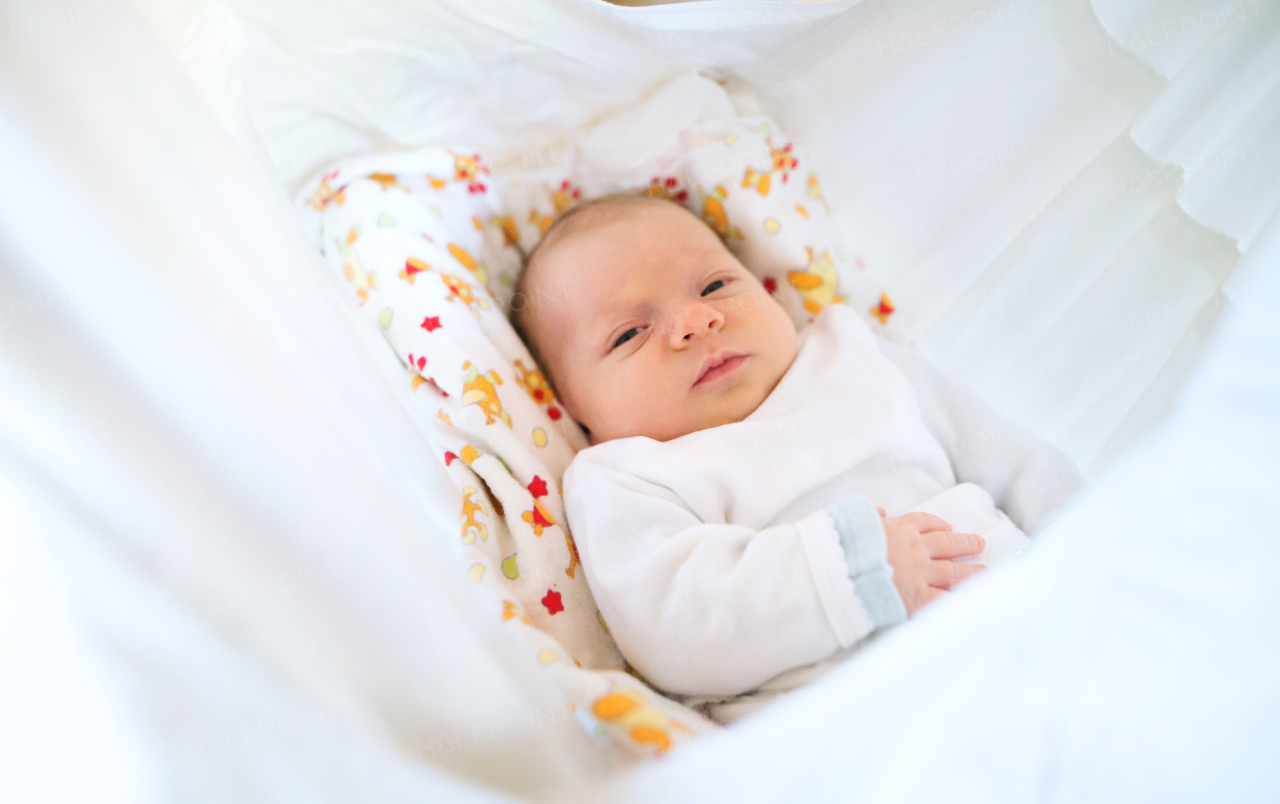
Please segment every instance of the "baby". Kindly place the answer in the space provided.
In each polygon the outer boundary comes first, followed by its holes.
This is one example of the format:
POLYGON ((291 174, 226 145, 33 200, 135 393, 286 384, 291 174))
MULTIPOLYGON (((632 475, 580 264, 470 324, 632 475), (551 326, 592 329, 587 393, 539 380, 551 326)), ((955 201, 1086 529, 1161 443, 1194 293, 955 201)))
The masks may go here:
POLYGON ((566 512, 590 587, 609 629, 629 663, 654 686, 726 724, 826 672, 878 630, 895 625, 969 576, 1021 547, 1083 480, 1071 461, 906 348, 877 337, 851 308, 831 304, 799 335, 787 313, 705 224, 678 204, 641 195, 618 194, 578 204, 559 217, 530 256, 517 291, 525 302, 512 319, 568 411, 585 429, 592 445, 578 453, 563 477, 566 512))

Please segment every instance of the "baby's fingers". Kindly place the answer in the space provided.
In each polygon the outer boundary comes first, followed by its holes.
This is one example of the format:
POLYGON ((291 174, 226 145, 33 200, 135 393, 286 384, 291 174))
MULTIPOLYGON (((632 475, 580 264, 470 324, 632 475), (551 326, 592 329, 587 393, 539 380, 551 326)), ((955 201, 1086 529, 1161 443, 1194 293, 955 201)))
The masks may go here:
POLYGON ((931 558, 936 559, 947 559, 979 554, 985 549, 985 540, 975 534, 961 533, 947 530, 945 531, 932 531, 923 535, 931 558))
POLYGON ((929 579, 929 585, 942 589, 949 589, 960 582, 986 569, 985 565, 964 564, 949 560, 939 560, 930 562, 929 579))
POLYGON ((951 531, 952 525, 936 515, 923 512, 908 512, 899 518, 916 528, 921 533, 940 531, 951 531))

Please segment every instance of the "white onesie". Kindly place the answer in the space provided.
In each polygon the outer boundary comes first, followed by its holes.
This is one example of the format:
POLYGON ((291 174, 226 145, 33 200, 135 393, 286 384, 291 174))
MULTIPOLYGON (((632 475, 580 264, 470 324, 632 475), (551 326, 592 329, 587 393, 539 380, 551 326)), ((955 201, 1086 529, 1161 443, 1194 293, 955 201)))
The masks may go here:
POLYGON ((1084 481, 1072 461, 906 347, 878 338, 852 309, 830 304, 800 335, 798 356, 771 394, 746 419, 661 442, 642 436, 614 440, 580 451, 562 478, 566 512, 591 590, 612 635, 632 666, 655 687, 725 723, 743 716, 784 692, 809 682, 851 653, 872 632, 907 618, 887 563, 885 535, 876 505, 893 517, 915 510, 938 514, 960 532, 978 533, 987 540, 987 550, 973 561, 990 564, 1018 549, 1084 481))

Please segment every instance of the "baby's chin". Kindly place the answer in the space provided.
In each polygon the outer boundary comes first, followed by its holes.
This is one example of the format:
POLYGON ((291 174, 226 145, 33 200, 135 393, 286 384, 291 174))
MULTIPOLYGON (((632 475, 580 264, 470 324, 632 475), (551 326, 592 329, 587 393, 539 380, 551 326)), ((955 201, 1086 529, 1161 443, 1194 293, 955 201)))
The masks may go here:
MULTIPOLYGON (((744 396, 710 408, 690 411, 678 421, 667 420, 661 423, 647 423, 628 428, 625 435, 620 434, 606 440, 631 436, 643 436, 662 442, 671 441, 693 433, 742 421, 755 411, 764 400, 764 396, 754 395, 750 397, 744 396)), ((593 439, 592 444, 603 442, 593 439)))
POLYGON ((761 366, 753 366, 746 376, 732 379, 724 386, 680 398, 677 391, 664 403, 649 397, 646 403, 623 412, 616 400, 611 406, 602 400, 595 407, 597 414, 609 409, 613 415, 607 417, 609 426, 591 429, 587 435, 593 445, 628 437, 646 437, 663 443, 697 432, 742 421, 756 411, 770 395, 791 364, 789 360, 785 363, 774 363, 772 371, 761 371, 761 366))

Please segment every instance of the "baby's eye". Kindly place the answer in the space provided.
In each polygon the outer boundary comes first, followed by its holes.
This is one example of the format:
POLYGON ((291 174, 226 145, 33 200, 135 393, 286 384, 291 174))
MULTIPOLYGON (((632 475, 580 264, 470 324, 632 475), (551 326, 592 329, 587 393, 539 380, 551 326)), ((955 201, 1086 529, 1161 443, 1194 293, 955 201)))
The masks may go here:
POLYGON ((703 291, 701 295, 705 296, 717 290, 722 286, 726 284, 725 280, 717 280, 709 284, 703 291))
POLYGON ((640 329, 639 327, 633 327, 625 332, 615 341, 614 348, 620 346, 628 340, 634 337, 639 333, 640 329))

